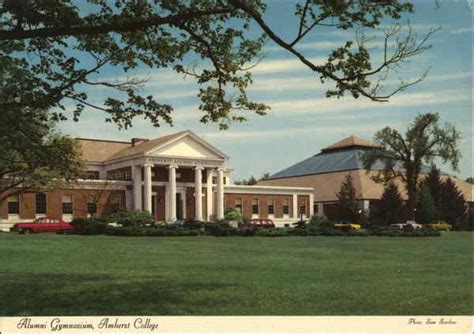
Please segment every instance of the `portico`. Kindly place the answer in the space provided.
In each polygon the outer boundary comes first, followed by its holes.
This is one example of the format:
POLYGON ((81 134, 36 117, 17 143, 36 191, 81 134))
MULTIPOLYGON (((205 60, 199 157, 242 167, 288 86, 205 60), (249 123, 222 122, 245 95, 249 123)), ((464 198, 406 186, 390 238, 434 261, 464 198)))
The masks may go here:
POLYGON ((158 220, 173 221, 179 219, 192 218, 200 220, 222 219, 224 215, 224 186, 228 172, 225 166, 228 157, 224 154, 191 132, 186 132, 162 142, 146 141, 132 147, 127 151, 121 153, 108 169, 113 170, 128 168, 131 170, 133 205, 133 210, 143 210, 154 214, 158 220))
POLYGON ((171 164, 159 164, 149 163, 133 165, 133 196, 134 210, 143 210, 154 214, 158 218, 164 218, 167 222, 179 219, 192 218, 199 220, 223 219, 224 215, 224 186, 225 168, 219 167, 202 165, 192 166, 189 161, 184 162, 174 158, 171 164), (154 196, 153 187, 164 187, 165 198, 154 196), (165 212, 157 212, 158 202, 163 199, 165 212), (192 209, 192 217, 189 216, 189 205, 192 209))

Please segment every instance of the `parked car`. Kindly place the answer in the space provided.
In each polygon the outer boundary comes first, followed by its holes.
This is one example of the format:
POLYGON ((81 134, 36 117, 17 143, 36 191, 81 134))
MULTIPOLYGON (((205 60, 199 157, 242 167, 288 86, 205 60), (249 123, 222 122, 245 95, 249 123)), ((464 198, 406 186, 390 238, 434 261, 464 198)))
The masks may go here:
POLYGON ((243 227, 254 228, 274 228, 275 226, 274 222, 270 219, 266 218, 251 218, 249 222, 243 225, 243 227))
POLYGON ((398 229, 410 229, 410 228, 414 229, 418 229, 424 227, 420 224, 418 224, 414 221, 406 221, 405 223, 393 224, 389 225, 393 228, 398 229))
POLYGON ((361 229, 361 225, 360 224, 356 224, 346 220, 341 220, 337 222, 334 225, 335 228, 345 229, 354 230, 359 230, 361 229))
POLYGON ((442 220, 437 220, 439 221, 434 221, 430 224, 426 224, 423 226, 435 229, 440 230, 448 231, 452 229, 452 225, 442 220))
POLYGON ((184 228, 185 226, 185 220, 176 220, 176 221, 169 223, 166 226, 167 228, 174 229, 184 228))
POLYGON ((42 232, 66 232, 72 230, 73 228, 72 224, 65 222, 59 218, 46 217, 36 218, 33 222, 17 223, 12 227, 12 231, 18 232, 22 234, 26 234, 42 232))

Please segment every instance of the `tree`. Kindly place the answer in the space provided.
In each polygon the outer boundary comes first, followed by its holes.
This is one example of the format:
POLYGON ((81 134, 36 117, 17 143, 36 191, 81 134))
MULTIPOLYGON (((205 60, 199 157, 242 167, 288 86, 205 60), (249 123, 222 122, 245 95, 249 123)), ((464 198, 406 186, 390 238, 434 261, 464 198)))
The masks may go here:
POLYGON ((123 186, 121 184, 117 184, 115 180, 100 180, 100 182, 93 182, 91 187, 89 180, 76 180, 75 185, 77 189, 84 190, 78 194, 85 208, 84 215, 90 214, 91 217, 105 216, 106 209, 112 210, 120 211, 120 207, 113 207, 113 205, 118 203, 111 203, 111 198, 115 195, 119 196, 121 190, 123 186))
POLYGON ((466 202, 464 197, 462 193, 458 188, 451 178, 448 178, 442 183, 440 200, 441 218, 449 223, 453 225, 453 228, 463 228, 467 223, 467 212, 466 202))
POLYGON ((440 215, 440 197, 441 193, 442 183, 440 176, 440 171, 433 165, 431 169, 429 174, 427 176, 422 182, 422 186, 425 185, 429 190, 435 206, 436 208, 436 216, 439 217, 440 215))
POLYGON ((258 181, 255 177, 251 176, 251 177, 247 179, 237 180, 234 183, 234 184, 239 185, 254 185, 258 183, 258 181))
POLYGON ((267 178, 270 176, 270 173, 266 172, 258 179, 252 176, 247 179, 236 180, 234 183, 234 184, 239 185, 254 185, 258 183, 258 182, 267 178))
POLYGON ((474 178, 473 177, 469 177, 465 179, 466 182, 472 184, 474 184, 474 178))
POLYGON ((347 174, 341 186, 339 191, 336 195, 339 201, 339 206, 341 214, 341 217, 355 223, 359 222, 360 216, 357 202, 356 197, 356 191, 350 174, 347 174))
POLYGON ((172 106, 142 94, 139 89, 147 79, 134 77, 133 71, 142 66, 152 69, 171 69, 179 75, 186 75, 194 79, 199 86, 201 122, 213 122, 226 129, 231 121, 244 121, 246 110, 263 116, 269 106, 249 99, 246 92, 252 81, 250 70, 258 59, 260 49, 269 39, 302 62, 322 82, 334 82, 335 88, 327 90, 326 95, 340 97, 348 93, 355 98, 362 96, 374 101, 386 101, 393 95, 422 80, 425 74, 412 81, 402 81, 394 87, 381 84, 405 62, 430 48, 427 42, 434 29, 419 39, 410 27, 406 29, 398 24, 384 30, 383 20, 400 21, 403 14, 413 12, 413 4, 395 0, 389 1, 305 1, 296 4, 294 15, 299 20, 295 37, 287 41, 271 27, 263 16, 267 5, 260 1, 228 0, 129 1, 125 0, 76 2, 72 0, 55 1, 5 0, 0 6, 0 74, 1 110, 12 109, 50 110, 50 117, 56 121, 72 118, 77 121, 86 107, 103 112, 108 122, 115 122, 120 127, 128 128, 135 117, 142 116, 158 127, 162 122, 172 125, 172 106), (326 34, 329 29, 360 32, 330 52, 326 61, 316 64, 298 49, 299 43, 323 26, 326 34), (363 31, 382 31, 384 51, 378 60, 367 46, 368 37, 363 31), (94 101, 87 93, 98 88, 104 89, 104 101, 94 101), (99 75, 105 71, 120 73, 114 79, 99 75), (263 32, 255 38, 253 26, 263 32))
POLYGON ((41 111, 34 111, 28 110, 1 110, 0 115, 0 206, 7 197, 26 191, 42 191, 62 185, 69 180, 73 180, 80 174, 83 166, 77 142, 73 139, 55 132, 51 124, 46 121, 46 113, 41 111))
POLYGON ((431 224, 436 217, 436 207, 433 198, 432 198, 430 190, 426 184, 423 184, 421 188, 419 197, 418 198, 416 214, 416 219, 417 223, 424 224, 431 224))
POLYGON ((384 168, 373 177, 374 182, 385 183, 395 179, 401 179, 405 186, 408 194, 407 207, 408 219, 415 220, 415 206, 417 202, 417 196, 419 176, 423 163, 432 165, 436 159, 440 159, 443 163, 449 163, 453 169, 457 170, 461 154, 459 148, 460 133, 454 126, 448 123, 440 124, 438 113, 427 113, 418 115, 408 127, 404 136, 394 129, 387 127, 377 132, 374 137, 374 141, 381 146, 366 152, 362 158, 364 167, 369 173, 372 166, 379 161, 384 168))
POLYGON ((402 199, 397 186, 394 182, 390 182, 384 187, 384 191, 378 205, 371 210, 371 219, 377 223, 383 225, 387 225, 399 223, 403 221, 405 216, 403 200, 402 199))

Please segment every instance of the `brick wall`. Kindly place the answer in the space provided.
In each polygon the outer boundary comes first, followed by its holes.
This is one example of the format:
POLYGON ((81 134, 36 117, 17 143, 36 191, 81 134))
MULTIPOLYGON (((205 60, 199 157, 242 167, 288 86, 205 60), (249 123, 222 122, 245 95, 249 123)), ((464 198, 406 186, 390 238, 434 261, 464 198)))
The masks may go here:
MULTIPOLYGON (((287 199, 289 204, 289 217, 293 217, 293 195, 262 194, 251 194, 231 193, 227 193, 224 200, 226 209, 231 208, 235 208, 236 199, 242 199, 242 205, 243 215, 246 217, 252 217, 252 199, 258 199, 259 203, 259 217, 263 218, 268 217, 268 200, 273 198, 274 204, 274 218, 283 218, 283 204, 285 199, 287 199)), ((309 202, 309 195, 299 196, 297 197, 302 199, 306 198, 306 201, 309 202)))
MULTIPOLYGON (((123 210, 125 207, 125 190, 96 190, 74 189, 57 189, 46 192, 46 196, 47 206, 46 215, 52 217, 62 217, 62 195, 72 195, 73 203, 73 217, 87 217, 87 201, 90 196, 96 198, 97 206, 97 215, 99 216, 104 215, 109 213, 110 200, 112 195, 117 195, 120 199, 120 206, 123 210)), ((36 196, 34 192, 20 193, 20 219, 34 219, 36 215, 36 196)), ((7 200, 4 200, 2 207, 2 219, 8 219, 8 207, 7 200)))

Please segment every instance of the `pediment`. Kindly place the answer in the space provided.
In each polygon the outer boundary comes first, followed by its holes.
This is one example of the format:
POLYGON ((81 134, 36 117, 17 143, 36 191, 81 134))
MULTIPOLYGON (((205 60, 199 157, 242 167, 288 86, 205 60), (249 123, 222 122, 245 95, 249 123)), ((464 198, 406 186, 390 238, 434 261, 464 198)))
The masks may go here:
POLYGON ((149 151, 147 155, 152 156, 173 157, 177 157, 182 158, 223 160, 227 157, 209 145, 200 140, 192 137, 194 136, 187 135, 172 142, 162 146, 149 151))

